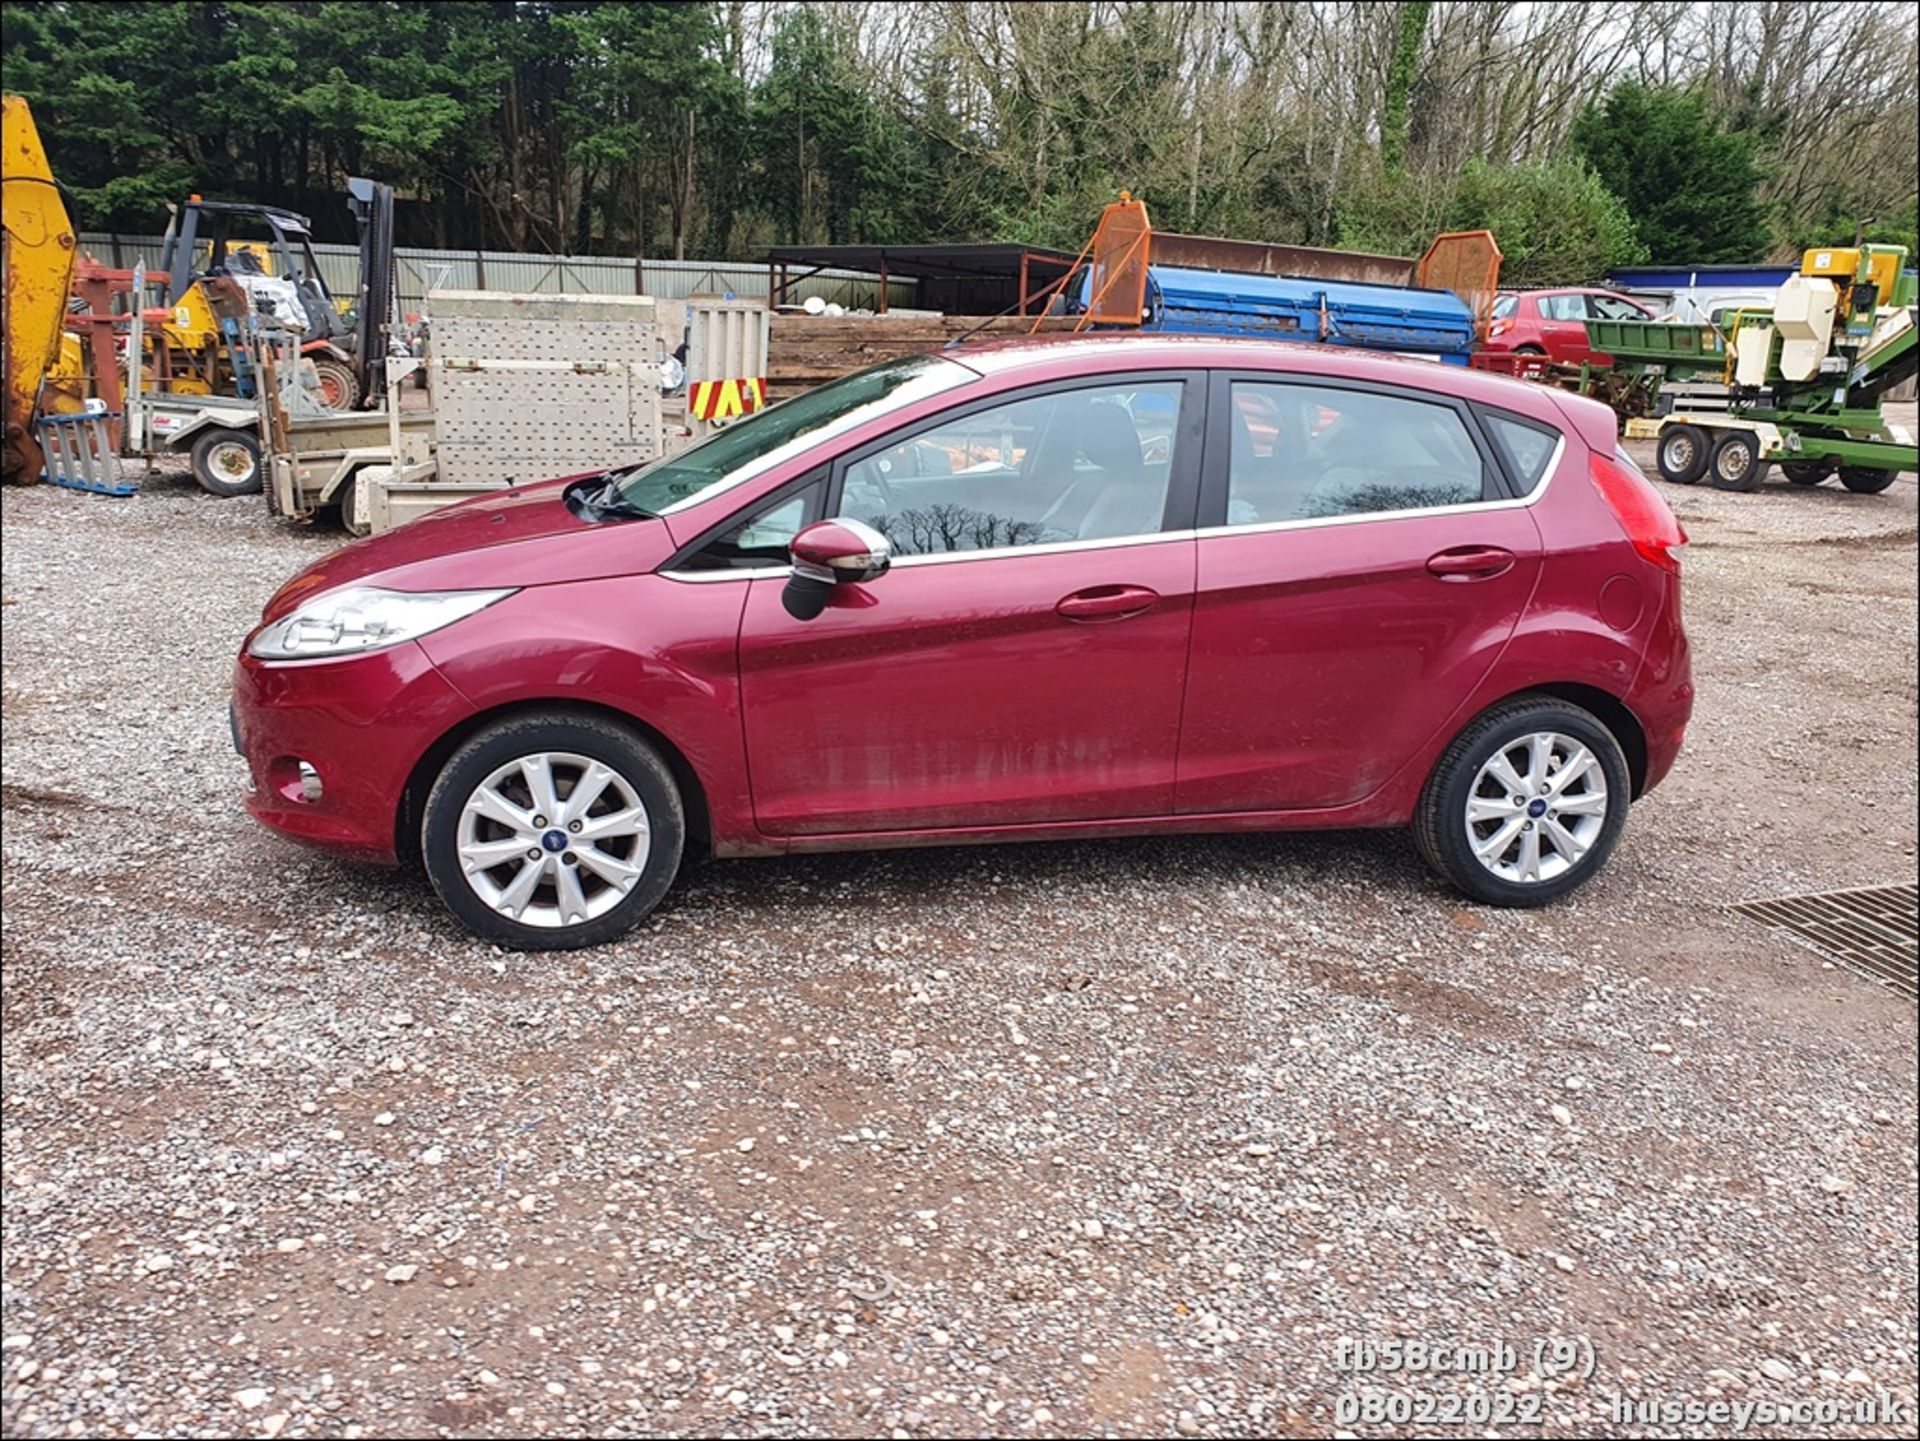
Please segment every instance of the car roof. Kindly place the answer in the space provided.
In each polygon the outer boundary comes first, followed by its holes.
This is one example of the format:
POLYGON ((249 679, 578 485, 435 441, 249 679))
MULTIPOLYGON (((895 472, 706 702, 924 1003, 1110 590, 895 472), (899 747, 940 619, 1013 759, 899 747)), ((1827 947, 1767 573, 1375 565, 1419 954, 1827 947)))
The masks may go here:
POLYGON ((1429 390, 1533 414, 1551 414, 1550 404, 1539 386, 1512 378, 1412 356, 1311 343, 1275 341, 1257 338, 1105 332, 1094 334, 1035 336, 964 343, 938 352, 988 378, 1047 380, 1092 372, 1182 368, 1266 370, 1429 390))

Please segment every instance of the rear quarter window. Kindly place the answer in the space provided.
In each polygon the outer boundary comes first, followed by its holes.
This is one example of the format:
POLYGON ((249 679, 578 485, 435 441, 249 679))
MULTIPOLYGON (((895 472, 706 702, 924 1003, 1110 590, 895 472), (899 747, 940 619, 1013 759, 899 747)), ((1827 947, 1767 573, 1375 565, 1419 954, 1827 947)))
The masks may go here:
POLYGON ((1522 494, 1531 494, 1545 478, 1556 447, 1562 438, 1560 432, 1542 423, 1506 413, 1482 409, 1480 414, 1487 431, 1501 452, 1522 494))

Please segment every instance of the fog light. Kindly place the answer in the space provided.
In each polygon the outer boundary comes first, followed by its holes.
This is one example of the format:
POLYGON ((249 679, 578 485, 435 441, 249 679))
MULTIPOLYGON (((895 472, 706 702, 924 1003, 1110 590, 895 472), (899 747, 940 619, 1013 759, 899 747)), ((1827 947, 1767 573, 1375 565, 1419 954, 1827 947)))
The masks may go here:
POLYGON ((282 756, 275 759, 267 770, 266 783, 272 791, 290 803, 310 805, 322 800, 325 787, 318 771, 311 763, 297 757, 282 756))

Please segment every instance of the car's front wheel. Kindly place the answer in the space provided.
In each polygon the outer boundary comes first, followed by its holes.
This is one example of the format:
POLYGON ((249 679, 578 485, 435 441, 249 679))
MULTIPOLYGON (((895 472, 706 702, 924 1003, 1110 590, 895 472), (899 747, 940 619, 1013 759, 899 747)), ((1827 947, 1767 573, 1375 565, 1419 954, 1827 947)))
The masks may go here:
POLYGON ((1435 767, 1422 794, 1413 829, 1418 848, 1435 870, 1473 898, 1497 905, 1523 907, 1542 905, 1583 884, 1601 869, 1623 829, 1632 787, 1619 742, 1600 720, 1587 710, 1547 695, 1515 697, 1484 712, 1453 741, 1435 767))
POLYGON ((685 836, 684 808, 671 771, 656 751, 632 731, 599 716, 557 710, 523 713, 476 732, 447 760, 429 794, 423 815, 422 852, 426 870, 443 901, 476 935, 498 944, 524 950, 570 949, 604 942, 627 931, 653 909, 671 885, 679 867, 685 836))

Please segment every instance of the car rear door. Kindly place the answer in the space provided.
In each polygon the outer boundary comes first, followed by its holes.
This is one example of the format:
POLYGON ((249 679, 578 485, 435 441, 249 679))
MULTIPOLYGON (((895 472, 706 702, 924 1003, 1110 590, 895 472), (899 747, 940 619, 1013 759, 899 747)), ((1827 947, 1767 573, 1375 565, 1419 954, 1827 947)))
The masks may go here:
MULTIPOLYGON (((1179 813, 1334 809, 1365 799, 1416 754, 1472 693, 1512 634, 1538 580, 1542 548, 1539 532, 1477 416, 1443 394, 1298 376, 1224 373, 1215 377, 1202 505, 1193 635, 1176 796, 1179 813)), ((1531 474, 1548 474, 1560 437, 1532 426, 1531 474)))
POLYGON ((855 517, 888 535, 896 555, 890 572, 866 584, 838 587, 818 617, 798 621, 782 606, 783 575, 753 579, 738 644, 743 714, 756 824, 769 836, 936 830, 1162 815, 1172 812, 1175 756, 1192 613, 1199 450, 1206 396, 1199 375, 1158 373, 1052 384, 976 402, 837 460, 825 512, 855 517))

